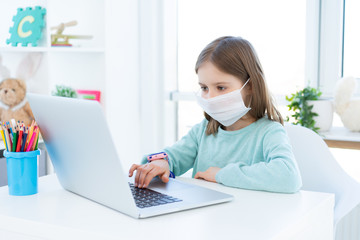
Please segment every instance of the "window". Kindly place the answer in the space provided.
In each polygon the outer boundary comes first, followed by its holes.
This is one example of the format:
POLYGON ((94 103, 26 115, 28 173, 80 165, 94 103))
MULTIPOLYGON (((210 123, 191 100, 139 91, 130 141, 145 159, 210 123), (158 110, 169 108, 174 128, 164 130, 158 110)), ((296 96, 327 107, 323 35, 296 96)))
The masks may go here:
MULTIPOLYGON (((242 0, 199 0, 195 1, 189 0, 180 0, 178 4, 178 88, 180 93, 185 92, 191 93, 199 90, 198 81, 194 69, 197 58, 202 49, 213 40, 221 36, 240 36, 250 41, 256 50, 263 67, 270 91, 278 98, 278 103, 284 100, 286 95, 304 86, 305 80, 305 47, 306 5, 306 1, 269 0, 258 0, 254 1, 242 0)), ((191 127, 202 119, 202 111, 194 101, 182 101, 180 96, 178 106, 178 138, 186 134, 191 127)))
POLYGON ((213 0, 149 1, 143 0, 139 2, 140 50, 140 68, 139 87, 141 121, 139 127, 141 134, 141 153, 154 152, 172 144, 188 132, 191 127, 203 119, 202 111, 195 101, 194 92, 198 90, 198 80, 193 68, 199 53, 209 42, 220 36, 228 35, 241 36, 247 39, 254 45, 264 69, 269 87, 275 97, 283 115, 287 110, 285 96, 309 84, 313 87, 319 87, 325 97, 332 97, 336 82, 343 75, 352 75, 359 78, 359 68, 355 68, 359 54, 358 39, 356 25, 359 21, 356 11, 360 8, 356 0, 346 0, 346 6, 344 6, 345 1, 303 0, 294 1, 278 0, 269 1, 265 0, 213 0))
POLYGON ((345 12, 344 23, 344 32, 343 67, 343 76, 353 76, 360 79, 360 34, 359 29, 360 17, 359 13, 360 7, 360 1, 356 0, 345 0, 345 9, 344 14, 345 12))

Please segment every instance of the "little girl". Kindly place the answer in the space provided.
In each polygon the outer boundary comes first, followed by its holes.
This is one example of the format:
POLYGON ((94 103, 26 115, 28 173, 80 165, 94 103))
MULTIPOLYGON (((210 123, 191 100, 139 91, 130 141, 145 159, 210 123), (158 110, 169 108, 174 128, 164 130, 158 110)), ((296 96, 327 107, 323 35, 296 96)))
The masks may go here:
POLYGON ((153 177, 158 176, 165 182, 169 182, 169 174, 181 175, 193 167, 193 177, 223 184, 228 186, 240 188, 275 192, 292 193, 298 191, 302 185, 301 178, 288 138, 284 129, 281 115, 274 105, 266 84, 262 68, 256 53, 251 44, 245 39, 238 37, 221 37, 210 43, 199 55, 195 69, 198 77, 201 90, 197 96, 197 101, 204 111, 205 119, 191 129, 187 135, 170 147, 165 148, 163 152, 151 155, 143 160, 143 165, 133 164, 129 172, 129 177, 136 169, 135 186, 146 189, 153 177))

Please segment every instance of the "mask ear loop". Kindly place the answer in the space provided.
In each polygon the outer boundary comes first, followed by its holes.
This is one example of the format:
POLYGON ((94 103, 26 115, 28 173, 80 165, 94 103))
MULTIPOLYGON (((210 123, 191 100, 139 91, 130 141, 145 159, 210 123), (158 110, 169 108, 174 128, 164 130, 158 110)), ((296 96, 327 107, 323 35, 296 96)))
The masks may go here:
POLYGON ((245 83, 240 89, 240 91, 245 87, 248 82, 249 82, 250 78, 248 78, 248 79, 245 83))
MULTIPOLYGON (((248 82, 249 82, 250 78, 248 78, 248 79, 245 83, 241 88, 240 91, 245 87, 248 82)), ((248 104, 247 108, 250 108, 252 100, 252 95, 249 102, 249 106, 248 104)))
POLYGON ((250 108, 252 100, 252 94, 251 96, 248 107, 246 108, 250 108))

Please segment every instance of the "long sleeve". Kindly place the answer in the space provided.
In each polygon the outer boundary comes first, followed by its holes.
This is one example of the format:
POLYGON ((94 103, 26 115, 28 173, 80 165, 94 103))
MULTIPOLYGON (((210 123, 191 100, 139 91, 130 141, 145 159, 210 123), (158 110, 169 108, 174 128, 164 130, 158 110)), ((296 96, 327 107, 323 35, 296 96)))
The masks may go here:
POLYGON ((200 136, 201 138, 203 128, 206 124, 205 120, 192 128, 189 133, 170 147, 165 148, 164 150, 169 156, 169 160, 170 170, 173 171, 176 176, 182 175, 194 166, 194 163, 198 153, 199 141, 200 136))
MULTIPOLYGON (((199 144, 199 140, 203 134, 203 130, 207 123, 207 121, 205 120, 200 123, 196 125, 182 138, 173 145, 169 147, 164 148, 163 151, 167 153, 169 158, 169 164, 170 170, 177 176, 181 175, 188 171, 189 169, 193 168, 196 157, 197 157, 199 144)), ((143 164, 147 162, 146 157, 141 160, 143 164)))
POLYGON ((273 128, 266 132, 260 144, 256 144, 262 147, 263 157, 266 160, 252 164, 246 164, 243 162, 230 163, 220 170, 216 176, 216 181, 225 185, 234 187, 257 190, 262 190, 276 192, 292 193, 298 191, 302 184, 300 174, 291 149, 285 130, 282 128, 273 128))

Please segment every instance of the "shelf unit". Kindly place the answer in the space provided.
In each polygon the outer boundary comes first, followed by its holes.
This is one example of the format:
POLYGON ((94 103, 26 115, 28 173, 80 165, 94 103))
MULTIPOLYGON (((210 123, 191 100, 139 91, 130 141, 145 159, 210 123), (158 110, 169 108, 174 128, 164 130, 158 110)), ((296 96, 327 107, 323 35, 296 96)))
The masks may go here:
POLYGON ((115 145, 118 151, 120 159, 125 161, 124 169, 128 169, 131 164, 141 158, 144 153, 141 144, 141 133, 140 120, 142 116, 140 106, 140 89, 144 86, 140 86, 140 32, 139 21, 140 17, 139 8, 141 1, 127 0, 8 0, 0 2, 0 53, 4 63, 14 75, 17 65, 24 55, 30 52, 41 52, 44 56, 39 70, 34 78, 28 81, 28 91, 37 93, 50 94, 56 84, 65 84, 78 89, 101 90, 101 101, 115 145), (38 47, 12 47, 6 44, 6 39, 10 37, 9 29, 13 24, 12 18, 17 12, 17 7, 32 7, 41 6, 47 9, 46 18, 46 26, 43 32, 44 36, 38 47), (94 35, 93 39, 73 41, 74 47, 68 48, 51 47, 50 40, 50 27, 55 26, 62 22, 77 20, 79 25, 65 29, 64 33, 82 35, 94 35), (134 154, 131 159, 127 156, 129 152, 134 154))
POLYGON ((74 1, 66 0, 59 1, 53 0, 16 0, 14 1, 5 1, 0 3, 0 19, 2 23, 0 27, 0 54, 2 57, 4 65, 10 68, 12 76, 14 77, 17 65, 25 54, 33 52, 39 52, 43 54, 42 64, 34 78, 28 80, 28 91, 37 93, 50 94, 57 84, 63 84, 77 89, 100 90, 103 96, 105 93, 105 61, 106 57, 105 38, 105 0, 78 0, 74 1), (6 39, 10 37, 9 28, 13 26, 12 18, 17 12, 17 8, 35 7, 40 6, 46 9, 46 13, 44 17, 46 25, 43 31, 42 39, 38 41, 38 46, 34 47, 29 44, 26 48, 19 45, 16 47, 6 44, 6 39), (94 37, 89 40, 73 39, 69 41, 74 45, 71 47, 52 47, 50 34, 55 31, 49 29, 63 22, 65 23, 73 20, 77 20, 78 25, 73 27, 68 27, 64 30, 64 34, 81 35, 90 35, 94 37))

